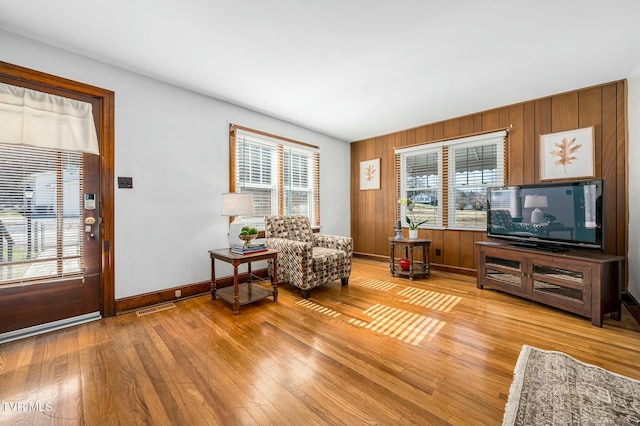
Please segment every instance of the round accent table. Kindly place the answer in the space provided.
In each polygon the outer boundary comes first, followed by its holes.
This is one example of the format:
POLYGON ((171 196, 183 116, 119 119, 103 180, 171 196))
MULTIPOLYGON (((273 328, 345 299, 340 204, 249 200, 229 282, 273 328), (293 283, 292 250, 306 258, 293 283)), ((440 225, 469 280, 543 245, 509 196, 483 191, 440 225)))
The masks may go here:
POLYGON ((429 251, 431 240, 427 239, 419 239, 388 237, 390 248, 390 271, 393 276, 407 276, 412 280, 417 277, 430 277, 429 251), (399 260, 402 258, 409 259, 409 270, 404 270, 400 267, 399 260), (416 249, 422 250, 422 254, 417 261, 414 254, 416 249))

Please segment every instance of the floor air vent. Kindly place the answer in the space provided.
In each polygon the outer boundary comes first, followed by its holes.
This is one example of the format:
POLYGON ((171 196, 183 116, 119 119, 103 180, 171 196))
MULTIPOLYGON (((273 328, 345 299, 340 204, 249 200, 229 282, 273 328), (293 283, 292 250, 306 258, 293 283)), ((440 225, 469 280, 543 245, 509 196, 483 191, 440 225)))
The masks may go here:
POLYGON ((136 314, 138 317, 166 310, 177 307, 174 303, 165 303, 167 304, 158 305, 146 308, 136 311, 136 314))

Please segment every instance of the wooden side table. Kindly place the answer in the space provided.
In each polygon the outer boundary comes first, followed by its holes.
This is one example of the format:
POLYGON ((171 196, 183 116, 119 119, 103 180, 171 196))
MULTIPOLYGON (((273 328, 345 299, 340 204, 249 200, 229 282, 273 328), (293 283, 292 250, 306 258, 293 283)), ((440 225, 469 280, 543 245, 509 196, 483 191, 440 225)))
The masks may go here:
POLYGON ((240 306, 264 299, 272 295, 274 303, 278 300, 277 260, 278 250, 269 249, 269 250, 256 253, 246 254, 240 254, 232 253, 229 248, 209 250, 211 261, 211 295, 213 300, 219 295, 221 299, 232 305, 234 314, 240 314, 240 306), (273 260, 273 274, 271 278, 273 290, 270 291, 262 286, 252 286, 251 263, 252 262, 262 260, 273 260), (229 263, 233 266, 234 272, 233 287, 230 286, 217 290, 217 285, 215 273, 215 259, 229 263), (240 284, 238 274, 238 266, 245 263, 248 265, 248 282, 240 284))
POLYGON ((430 277, 429 251, 431 240, 425 239, 419 239, 388 237, 390 248, 390 271, 393 276, 399 275, 408 276, 412 280, 418 276, 430 277), (396 258, 396 247, 398 250, 397 255, 402 257, 402 250, 404 247, 404 257, 409 260, 409 270, 403 270, 399 263, 399 258, 396 258), (418 261, 414 260, 414 248, 422 249, 422 261, 418 261))

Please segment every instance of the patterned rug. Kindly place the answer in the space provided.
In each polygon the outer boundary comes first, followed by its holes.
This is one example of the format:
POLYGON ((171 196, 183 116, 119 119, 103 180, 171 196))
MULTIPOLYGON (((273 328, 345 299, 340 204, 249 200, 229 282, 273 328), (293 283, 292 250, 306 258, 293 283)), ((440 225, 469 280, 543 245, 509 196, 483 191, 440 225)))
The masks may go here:
POLYGON ((524 345, 517 362, 502 425, 640 425, 640 381, 622 376, 593 365, 583 363, 561 352, 547 351, 524 345))

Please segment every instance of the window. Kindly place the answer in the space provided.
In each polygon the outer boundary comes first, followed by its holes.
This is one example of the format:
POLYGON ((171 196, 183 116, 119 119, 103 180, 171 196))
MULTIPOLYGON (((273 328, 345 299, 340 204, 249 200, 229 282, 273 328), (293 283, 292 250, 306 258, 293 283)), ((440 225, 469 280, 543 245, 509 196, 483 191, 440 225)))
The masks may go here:
POLYGON ((83 273, 83 231, 80 217, 81 209, 83 154, 16 145, 0 144, 0 284, 75 275, 83 273))
MULTIPOLYGON (((396 164, 399 181, 399 198, 407 198, 415 201, 414 210, 417 220, 427 220, 423 227, 444 227, 466 229, 486 229, 487 188, 504 185, 504 177, 506 173, 504 148, 506 131, 493 133, 447 141, 403 148, 396 150, 396 164)), ((399 217, 404 218, 407 212, 402 204, 399 217)))
POLYGON ((313 172, 313 153, 296 150, 289 148, 284 148, 284 154, 283 174, 284 182, 283 192, 284 199, 283 214, 299 214, 307 216, 311 218, 313 215, 313 188, 312 184, 313 172))
POLYGON ((319 152, 317 147, 268 134, 247 129, 239 126, 232 126, 230 134, 231 170, 231 192, 249 192, 253 194, 255 216, 251 217, 243 217, 243 221, 259 228, 264 228, 264 216, 277 214, 286 215, 300 214, 308 216, 313 226, 318 226, 320 222, 319 211, 319 152))
MULTIPOLYGON (((421 149, 401 156, 401 198, 406 198, 415 201, 413 212, 417 221, 421 222, 426 220, 424 226, 442 226, 442 213, 440 203, 442 196, 442 163, 441 150, 437 148, 432 149, 421 149)), ((406 216, 405 206, 403 205, 401 215, 403 221, 406 216)), ((408 226, 405 221, 404 225, 408 226)))

